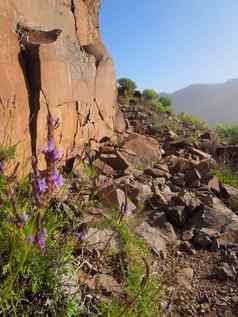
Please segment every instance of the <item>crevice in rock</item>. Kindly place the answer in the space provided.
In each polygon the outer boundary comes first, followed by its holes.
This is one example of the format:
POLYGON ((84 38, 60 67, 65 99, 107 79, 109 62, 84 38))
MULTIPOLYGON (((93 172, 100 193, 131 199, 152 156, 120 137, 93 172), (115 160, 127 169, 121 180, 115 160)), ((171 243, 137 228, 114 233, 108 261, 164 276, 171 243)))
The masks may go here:
POLYGON ((102 121, 104 121, 104 118, 101 112, 98 104, 96 98, 94 98, 94 101, 98 111, 98 114, 102 121))
POLYGON ((36 157, 37 131, 37 121, 38 115, 40 108, 40 94, 42 94, 45 100, 48 111, 49 111, 49 104, 47 103, 46 96, 42 90, 41 73, 41 63, 39 51, 41 44, 50 44, 56 41, 61 34, 62 30, 58 29, 54 29, 49 31, 45 31, 29 28, 25 26, 20 23, 18 23, 15 30, 17 35, 20 48, 20 52, 18 57, 19 61, 24 77, 26 86, 28 93, 28 98, 30 110, 29 127, 31 139, 31 146, 32 154, 36 157))
POLYGON ((71 11, 73 15, 75 28, 76 37, 78 40, 78 31, 77 22, 75 14, 75 5, 74 0, 71 0, 71 11))
POLYGON ((73 142, 73 146, 72 146, 74 150, 76 144, 76 140, 79 130, 79 120, 80 116, 79 109, 79 105, 78 101, 75 102, 76 112, 77 119, 76 124, 76 129, 74 135, 73 142))
POLYGON ((30 45, 22 49, 19 54, 19 62, 23 72, 27 90, 28 92, 28 98, 30 110, 29 127, 31 139, 31 146, 32 154, 36 156, 36 150, 37 128, 37 119, 40 106, 41 79, 41 69, 39 51, 39 45, 30 45))
POLYGON ((82 125, 82 127, 86 126, 90 121, 90 117, 91 113, 90 108, 85 119, 82 125))

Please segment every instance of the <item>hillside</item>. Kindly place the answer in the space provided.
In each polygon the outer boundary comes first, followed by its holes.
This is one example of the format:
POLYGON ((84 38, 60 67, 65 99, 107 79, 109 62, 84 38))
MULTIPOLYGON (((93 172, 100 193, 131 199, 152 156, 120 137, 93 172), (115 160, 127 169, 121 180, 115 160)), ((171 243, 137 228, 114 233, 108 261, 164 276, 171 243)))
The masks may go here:
POLYGON ((204 120, 208 122, 209 125, 214 125, 217 123, 222 122, 230 124, 237 123, 238 113, 237 103, 238 97, 238 78, 227 81, 223 83, 215 84, 197 84, 191 85, 175 92, 169 95, 172 101, 174 111, 178 113, 183 112, 193 115, 198 116, 204 120))

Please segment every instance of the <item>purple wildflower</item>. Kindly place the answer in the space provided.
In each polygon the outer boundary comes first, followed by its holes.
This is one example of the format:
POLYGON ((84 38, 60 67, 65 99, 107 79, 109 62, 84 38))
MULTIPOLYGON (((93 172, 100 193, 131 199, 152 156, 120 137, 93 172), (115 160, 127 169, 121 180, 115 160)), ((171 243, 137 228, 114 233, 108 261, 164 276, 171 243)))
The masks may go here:
POLYGON ((35 237, 33 235, 29 235, 27 239, 27 241, 31 244, 33 244, 35 240, 35 237))
POLYGON ((75 233, 75 235, 79 241, 80 241, 84 240, 86 235, 87 225, 86 223, 82 223, 82 225, 81 223, 78 229, 78 232, 75 233))
POLYGON ((46 158, 48 160, 52 163, 53 163, 59 160, 60 159, 62 155, 61 151, 58 151, 55 146, 52 140, 49 140, 48 143, 47 148, 42 151, 46 158))
POLYGON ((42 255, 44 254, 45 250, 45 243, 48 237, 47 229, 45 228, 44 228, 39 231, 38 231, 36 235, 34 237, 32 234, 28 236, 27 241, 31 244, 35 244, 40 250, 42 255))
POLYGON ((48 237, 47 229, 45 228, 44 228, 40 230, 37 234, 34 240, 35 243, 39 248, 42 254, 44 254, 45 250, 45 243, 48 237))
POLYGON ((54 187, 56 188, 60 188, 64 185, 64 181, 62 176, 60 175, 59 174, 57 170, 55 168, 52 172, 51 176, 51 180, 53 184, 54 187))
POLYGON ((46 179, 39 176, 40 177, 36 178, 35 182, 36 186, 36 190, 38 194, 41 194, 46 192, 48 188, 47 186, 46 179))

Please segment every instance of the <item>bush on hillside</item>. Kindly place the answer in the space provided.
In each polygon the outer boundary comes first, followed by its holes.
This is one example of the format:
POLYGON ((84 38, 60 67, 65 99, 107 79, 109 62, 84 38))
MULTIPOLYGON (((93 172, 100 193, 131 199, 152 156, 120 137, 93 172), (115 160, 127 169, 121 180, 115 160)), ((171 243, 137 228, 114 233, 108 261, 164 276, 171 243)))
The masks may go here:
POLYGON ((158 98, 158 94, 155 90, 151 89, 145 89, 144 91, 143 89, 142 96, 147 100, 157 100, 158 98))
POLYGON ((165 108, 169 109, 171 107, 172 103, 169 97, 164 96, 160 96, 162 97, 159 97, 159 101, 163 106, 165 108))
POLYGON ((238 142, 238 125, 228 125, 220 123, 220 124, 217 125, 215 129, 217 133, 223 142, 227 143, 228 144, 237 144, 238 142))
POLYGON ((204 131, 208 129, 208 124, 199 118, 195 116, 190 115, 182 113, 177 116, 177 117, 180 122, 185 124, 189 126, 193 126, 196 130, 204 131))
POLYGON ((163 104, 158 100, 154 100, 153 102, 152 100, 150 104, 155 112, 159 114, 159 113, 170 112, 170 109, 167 108, 163 106, 163 104))
POLYGON ((133 96, 136 88, 137 87, 135 82, 130 79, 126 78, 120 78, 118 81, 118 86, 119 84, 118 91, 119 95, 122 96, 133 96))

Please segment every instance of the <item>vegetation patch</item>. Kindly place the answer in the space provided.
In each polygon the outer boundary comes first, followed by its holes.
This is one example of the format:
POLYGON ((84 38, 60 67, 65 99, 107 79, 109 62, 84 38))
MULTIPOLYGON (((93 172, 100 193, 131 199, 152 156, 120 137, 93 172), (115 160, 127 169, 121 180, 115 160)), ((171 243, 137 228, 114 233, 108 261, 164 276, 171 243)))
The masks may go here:
POLYGON ((212 170, 212 174, 215 176, 217 176, 220 181, 225 184, 233 187, 238 189, 238 175, 237 175, 231 171, 228 167, 224 167, 221 169, 217 168, 212 170))
POLYGON ((238 142, 238 125, 228 125, 224 124, 220 123, 222 124, 218 124, 215 129, 222 142, 229 144, 237 144, 238 142))

